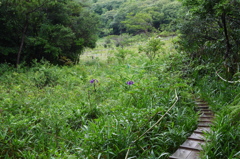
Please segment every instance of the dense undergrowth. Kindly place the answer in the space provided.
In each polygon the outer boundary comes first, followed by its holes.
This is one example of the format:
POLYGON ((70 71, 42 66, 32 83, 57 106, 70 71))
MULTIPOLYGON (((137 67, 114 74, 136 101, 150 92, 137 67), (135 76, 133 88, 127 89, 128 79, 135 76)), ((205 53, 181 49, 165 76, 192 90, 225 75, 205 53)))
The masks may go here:
POLYGON ((17 70, 2 63, 0 69, 0 78, 1 82, 0 89, 0 116, 1 120, 0 129, 0 158, 116 158, 121 159, 125 157, 134 158, 167 158, 185 139, 196 127, 197 116, 194 110, 193 98, 191 98, 192 86, 186 83, 187 79, 182 79, 182 74, 177 65, 171 64, 174 60, 181 58, 174 50, 166 49, 167 53, 163 53, 158 57, 150 61, 144 53, 137 53, 137 49, 129 49, 128 53, 123 60, 120 56, 116 56, 121 50, 110 49, 106 62, 98 58, 81 60, 80 64, 73 66, 63 66, 65 67, 54 66, 46 62, 36 63, 30 68, 22 67, 17 70), (164 118, 158 123, 159 119, 164 115, 164 118), (172 106, 171 110, 167 111, 172 106))
POLYGON ((204 148, 203 158, 233 158, 239 156, 239 91, 239 83, 229 84, 219 79, 213 74, 209 73, 199 76, 199 70, 190 68, 189 59, 181 53, 177 53, 170 41, 165 41, 165 45, 157 57, 151 59, 144 53, 138 53, 137 47, 143 43, 120 49, 99 47, 102 56, 93 55, 81 57, 80 64, 72 66, 55 66, 43 61, 39 63, 34 63, 31 68, 23 67, 17 70, 5 64, 0 65, 0 147, 0 158, 109 158, 122 159, 126 157, 131 158, 168 158, 196 127, 198 118, 194 108, 194 96, 201 97, 209 102, 212 108, 217 113, 213 133, 208 135, 212 142, 204 148))

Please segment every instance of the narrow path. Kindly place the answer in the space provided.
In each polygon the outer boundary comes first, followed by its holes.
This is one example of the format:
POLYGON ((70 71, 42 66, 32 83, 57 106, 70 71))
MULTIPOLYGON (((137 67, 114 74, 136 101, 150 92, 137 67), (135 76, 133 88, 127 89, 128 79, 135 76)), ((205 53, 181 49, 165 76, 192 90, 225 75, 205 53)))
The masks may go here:
POLYGON ((206 141, 204 136, 204 132, 210 131, 210 125, 212 122, 214 115, 212 111, 209 108, 207 103, 199 99, 197 100, 196 101, 196 105, 197 109, 199 112, 199 117, 198 126, 197 128, 187 140, 181 145, 180 146, 175 153, 170 156, 169 159, 199 159, 199 153, 202 149, 202 145, 203 145, 208 141, 206 141))

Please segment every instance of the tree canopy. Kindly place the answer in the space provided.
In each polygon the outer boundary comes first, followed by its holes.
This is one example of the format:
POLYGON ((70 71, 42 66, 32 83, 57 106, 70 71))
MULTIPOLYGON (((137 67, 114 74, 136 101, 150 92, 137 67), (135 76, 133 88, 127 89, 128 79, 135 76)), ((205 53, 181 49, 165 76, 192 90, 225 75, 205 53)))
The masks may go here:
POLYGON ((3 0, 0 4, 0 35, 1 33, 0 42, 0 53, 2 57, 0 62, 16 63, 19 64, 20 60, 30 64, 33 59, 41 60, 43 58, 54 63, 59 63, 67 61, 71 61, 73 62, 77 61, 82 50, 86 47, 94 47, 97 37, 97 32, 98 20, 95 14, 88 9, 83 3, 73 0, 57 0, 53 1, 47 0, 18 1, 12 0, 3 0))

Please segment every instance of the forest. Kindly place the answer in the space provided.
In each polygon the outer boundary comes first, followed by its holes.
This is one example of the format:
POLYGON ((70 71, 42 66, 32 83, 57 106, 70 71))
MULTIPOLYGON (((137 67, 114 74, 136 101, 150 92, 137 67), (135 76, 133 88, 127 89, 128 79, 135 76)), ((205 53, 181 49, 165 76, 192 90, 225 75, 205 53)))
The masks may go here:
POLYGON ((90 159, 168 159, 197 127, 199 121, 195 103, 196 99, 201 99, 207 102, 214 113, 214 119, 210 131, 204 133, 207 142, 202 148, 198 158, 207 159, 235 159, 240 158, 240 21, 240 0, 82 0, 0 0, 0 148, 0 158, 7 159, 24 158, 28 159, 43 158, 90 159))

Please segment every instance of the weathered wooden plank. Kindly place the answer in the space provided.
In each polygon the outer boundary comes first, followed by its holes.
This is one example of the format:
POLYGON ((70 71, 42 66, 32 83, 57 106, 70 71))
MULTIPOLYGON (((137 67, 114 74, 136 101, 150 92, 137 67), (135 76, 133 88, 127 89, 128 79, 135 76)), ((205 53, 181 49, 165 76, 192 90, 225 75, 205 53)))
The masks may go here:
POLYGON ((192 133, 192 135, 188 138, 200 139, 201 140, 205 140, 205 138, 202 134, 192 133))
POLYGON ((170 157, 174 157, 179 159, 183 159, 187 158, 192 151, 190 150, 180 148, 170 157))
POLYGON ((205 118, 207 117, 201 118, 201 116, 198 120, 198 122, 201 122, 212 123, 213 118, 205 118))
POLYGON ((199 152, 193 151, 188 155, 189 156, 185 159, 200 159, 199 156, 199 152))
POLYGON ((200 114, 199 112, 199 117, 209 117, 207 118, 211 117, 214 118, 214 114, 213 113, 209 114, 211 113, 205 113, 201 112, 200 114))
POLYGON ((204 133, 205 132, 209 132, 210 131, 210 127, 199 127, 194 131, 200 131, 204 133))
POLYGON ((202 150, 202 146, 204 143, 205 142, 201 141, 192 140, 189 139, 185 141, 180 147, 181 148, 183 148, 195 151, 201 151, 202 150))
POLYGON ((198 125, 210 126, 212 123, 211 121, 200 121, 199 120, 198 125))

